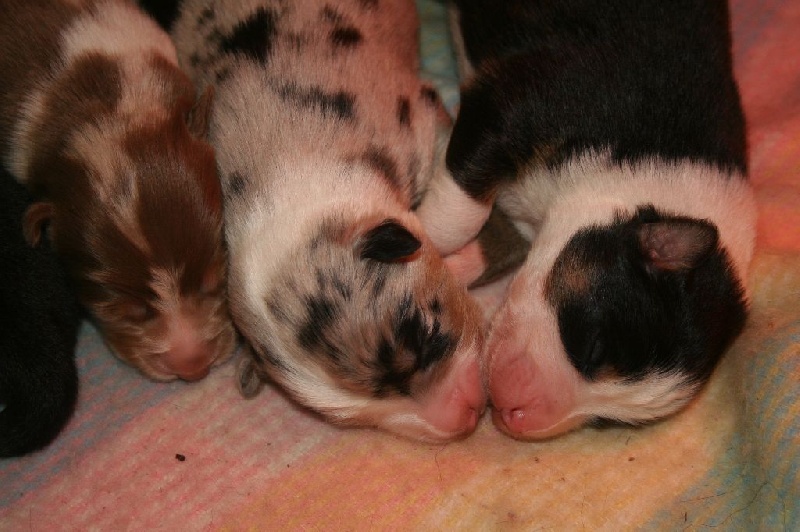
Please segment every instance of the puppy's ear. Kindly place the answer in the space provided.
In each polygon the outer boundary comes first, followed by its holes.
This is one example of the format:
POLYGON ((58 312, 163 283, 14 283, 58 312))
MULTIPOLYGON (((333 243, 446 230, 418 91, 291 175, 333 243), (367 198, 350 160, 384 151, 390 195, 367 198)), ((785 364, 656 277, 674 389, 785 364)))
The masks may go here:
POLYGON ((187 125, 192 135, 198 138, 206 138, 209 131, 211 114, 213 105, 214 95, 214 87, 209 84, 199 97, 190 111, 187 118, 187 125))
POLYGON ((22 223, 25 240, 32 246, 36 246, 40 241, 42 232, 44 231, 44 227, 53 217, 55 210, 53 204, 49 202, 35 202, 29 206, 24 215, 22 223))
POLYGON ((245 398, 251 398, 256 396, 261 390, 263 386, 263 381, 260 376, 255 363, 250 353, 246 353, 244 358, 240 361, 237 370, 237 385, 241 395, 245 398))
MULTIPOLYGON (((479 251, 477 258, 483 271, 468 287, 474 288, 488 284, 504 276, 513 270, 518 269, 527 259, 531 246, 531 242, 527 241, 518 230, 509 216, 495 203, 489 217, 475 240, 479 251)), ((469 250, 462 250, 467 252, 465 256, 469 255, 469 250)))
POLYGON ((718 241, 718 232, 715 226, 707 222, 699 220, 681 219, 650 223, 645 223, 640 226, 637 231, 641 253, 648 267, 656 270, 682 272, 693 269, 716 248, 718 241))
POLYGON ((386 219, 362 235, 357 244, 360 258, 364 260, 373 260, 384 263, 392 263, 413 261, 418 257, 417 252, 422 244, 411 232, 398 221, 393 219, 386 219))

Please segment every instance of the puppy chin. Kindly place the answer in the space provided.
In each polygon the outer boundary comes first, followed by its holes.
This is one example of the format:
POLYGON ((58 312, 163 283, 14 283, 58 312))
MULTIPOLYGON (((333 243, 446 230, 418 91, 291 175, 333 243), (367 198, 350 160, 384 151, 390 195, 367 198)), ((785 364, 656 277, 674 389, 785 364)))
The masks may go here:
MULTIPOLYGON (((159 369, 154 365, 151 366, 146 364, 135 364, 123 359, 124 361, 136 366, 138 370, 142 372, 145 376, 154 381, 159 382, 170 382, 180 379, 177 375, 169 373, 165 370, 159 369)), ((116 352, 115 355, 119 356, 116 352)))

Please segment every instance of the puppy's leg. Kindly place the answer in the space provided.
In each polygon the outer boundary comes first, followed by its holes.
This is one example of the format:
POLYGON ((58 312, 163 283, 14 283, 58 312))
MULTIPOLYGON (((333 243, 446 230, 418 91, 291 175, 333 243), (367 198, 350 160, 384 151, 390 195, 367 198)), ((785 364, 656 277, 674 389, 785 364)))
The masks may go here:
POLYGON ((447 167, 446 162, 446 154, 449 138, 443 131, 437 143, 436 163, 434 173, 424 198, 417 211, 419 217, 428 235, 441 254, 449 255, 463 247, 476 237, 491 213, 492 200, 477 199, 469 194, 462 184, 458 183, 447 167))
POLYGON ((472 289, 490 284, 514 271, 523 264, 532 244, 522 236, 513 224, 508 216, 499 206, 495 205, 488 219, 474 240, 445 258, 446 265, 460 281, 472 289))

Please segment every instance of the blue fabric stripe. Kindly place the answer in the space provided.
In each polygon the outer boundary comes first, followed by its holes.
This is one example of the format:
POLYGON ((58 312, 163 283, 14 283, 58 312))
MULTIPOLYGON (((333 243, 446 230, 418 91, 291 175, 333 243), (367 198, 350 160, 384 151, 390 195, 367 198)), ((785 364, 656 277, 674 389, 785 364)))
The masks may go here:
POLYGON ((800 465, 800 419, 795 418, 782 434, 778 430, 788 409, 800 395, 800 382, 786 375, 798 375, 800 370, 796 347, 800 342, 800 325, 795 324, 782 330, 775 331, 772 339, 766 340, 758 349, 738 355, 746 358, 741 362, 745 408, 741 412, 740 424, 732 435, 725 452, 702 481, 675 499, 676 503, 660 512, 646 528, 660 530, 677 527, 702 528, 715 528, 723 530, 800 530, 800 483, 798 477, 800 465), (769 400, 776 396, 783 397, 780 405, 771 412, 767 411, 769 400), (769 369, 778 363, 782 369, 780 378, 768 378, 769 369), (773 442, 777 442, 776 452, 767 454, 763 453, 773 442), (715 510, 709 510, 721 501, 725 502, 715 510))
POLYGON ((23 496, 25 492, 34 491, 70 465, 81 452, 94 446, 103 439, 111 438, 142 412, 164 401, 180 391, 186 385, 182 383, 156 383, 146 380, 132 368, 124 365, 109 352, 96 330, 89 323, 82 326, 77 358, 81 390, 74 420, 51 446, 40 452, 17 459, 0 460, 0 508, 10 505, 23 496), (124 408, 100 408, 91 414, 87 412, 98 405, 89 403, 88 399, 108 403, 113 398, 114 403, 120 404, 124 408), (94 374, 88 379, 89 372, 94 374))

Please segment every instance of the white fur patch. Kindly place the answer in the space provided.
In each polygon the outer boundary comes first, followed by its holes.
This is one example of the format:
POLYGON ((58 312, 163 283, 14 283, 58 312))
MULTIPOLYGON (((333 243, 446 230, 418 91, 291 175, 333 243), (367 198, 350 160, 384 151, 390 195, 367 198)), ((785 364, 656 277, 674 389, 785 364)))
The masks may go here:
POLYGON ((123 90, 117 111, 121 115, 140 124, 165 118, 162 99, 154 96, 163 94, 166 86, 160 72, 153 69, 149 62, 151 55, 161 56, 177 68, 178 63, 175 49, 168 35, 150 19, 132 5, 111 0, 97 6, 95 11, 78 18, 64 33, 62 39, 62 54, 67 64, 87 53, 101 53, 119 61, 123 75, 122 86, 123 90))
POLYGON ((99 52, 113 57, 142 56, 149 52, 157 52, 177 66, 177 58, 175 49, 168 35, 158 27, 156 23, 131 4, 114 0, 98 2, 93 10, 75 20, 72 25, 63 32, 62 43, 62 57, 65 63, 70 63, 84 53, 99 52))
POLYGON ((38 117, 45 112, 45 90, 36 90, 29 95, 22 105, 20 111, 20 117, 15 126, 12 136, 12 145, 15 149, 10 150, 7 163, 11 173, 17 177, 20 182, 26 183, 29 178, 28 173, 31 161, 31 155, 36 146, 32 135, 38 117))
POLYGON ((417 211, 419 217, 429 236, 441 254, 447 255, 461 248, 476 236, 488 218, 491 212, 491 204, 485 204, 472 198, 461 189, 453 180, 443 163, 437 169, 429 188, 422 203, 417 211))
POLYGON ((626 382, 622 380, 612 380, 588 384, 576 409, 578 413, 606 418, 629 423, 642 423, 662 418, 675 412, 687 404, 696 393, 698 387, 687 383, 684 374, 655 374, 636 382, 626 382))
POLYGON ((150 54, 158 54, 177 67, 177 58, 175 49, 168 35, 152 20, 133 5, 116 0, 99 2, 84 14, 78 17, 61 33, 60 62, 54 58, 54 71, 52 77, 41 84, 39 89, 31 93, 23 104, 20 118, 15 127, 12 144, 16 147, 11 152, 8 163, 11 170, 22 182, 27 182, 31 156, 37 141, 30 136, 45 112, 44 101, 50 83, 74 61, 86 53, 100 53, 120 60, 123 72, 123 93, 118 112, 141 123, 148 120, 163 118, 163 105, 159 96, 165 92, 166 84, 148 64, 150 54))
POLYGON ((722 245, 728 252, 738 277, 745 284, 755 242, 756 204, 752 188, 746 180, 734 175, 729 177, 717 169, 703 164, 688 162, 676 164, 653 160, 632 166, 613 165, 605 155, 586 155, 570 162, 554 172, 538 170, 529 172, 527 178, 502 191, 498 201, 510 216, 528 226, 527 233, 535 236, 534 247, 529 258, 539 272, 548 271, 566 243, 578 229, 594 225, 608 225, 618 213, 633 214, 638 206, 651 204, 657 209, 666 213, 709 221, 717 227, 722 245))

